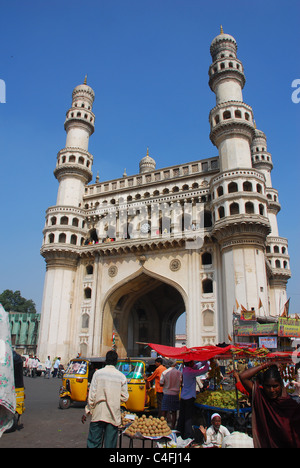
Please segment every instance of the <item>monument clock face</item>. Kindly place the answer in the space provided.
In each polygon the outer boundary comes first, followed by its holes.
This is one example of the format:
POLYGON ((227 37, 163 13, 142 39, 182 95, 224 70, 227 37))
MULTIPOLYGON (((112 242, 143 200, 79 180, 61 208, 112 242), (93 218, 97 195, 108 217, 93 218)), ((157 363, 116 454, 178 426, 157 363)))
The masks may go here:
POLYGON ((141 227, 141 233, 145 234, 150 232, 150 224, 146 222, 142 224, 141 227))

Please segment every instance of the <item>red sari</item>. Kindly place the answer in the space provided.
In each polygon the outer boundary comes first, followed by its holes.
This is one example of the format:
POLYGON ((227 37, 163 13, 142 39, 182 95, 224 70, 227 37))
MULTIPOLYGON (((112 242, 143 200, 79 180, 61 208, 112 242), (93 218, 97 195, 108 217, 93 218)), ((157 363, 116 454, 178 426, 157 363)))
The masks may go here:
POLYGON ((268 399, 265 394, 263 388, 254 383, 252 394, 252 427, 254 446, 256 448, 300 448, 300 405, 288 395, 285 395, 273 400, 268 399))

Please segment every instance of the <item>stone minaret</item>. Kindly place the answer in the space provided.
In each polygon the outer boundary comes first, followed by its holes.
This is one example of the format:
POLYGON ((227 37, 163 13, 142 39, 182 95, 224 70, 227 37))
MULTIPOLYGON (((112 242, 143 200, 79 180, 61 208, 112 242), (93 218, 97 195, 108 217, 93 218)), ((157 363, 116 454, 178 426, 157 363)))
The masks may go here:
POLYGON ((253 139, 251 148, 252 156, 252 166, 263 174, 265 178, 265 185, 267 201, 267 212, 271 227, 271 231, 267 237, 266 242, 266 260, 269 286, 269 306, 271 315, 281 315, 283 311, 285 303, 287 299, 286 292, 287 281, 291 276, 288 251, 288 243, 287 239, 279 236, 279 232, 277 220, 277 215, 281 208, 278 196, 278 191, 272 187, 271 172, 273 168, 272 157, 267 148, 267 138, 263 131, 255 129, 255 135, 253 139))
POLYGON ((64 126, 67 134, 65 148, 59 151, 57 157, 57 162, 54 174, 59 183, 56 205, 49 208, 46 213, 46 221, 43 233, 44 237, 41 253, 44 257, 46 262, 46 271, 38 349, 39 357, 43 360, 50 354, 52 359, 56 356, 68 356, 72 333, 72 315, 74 308, 74 289, 76 285, 76 273, 78 254, 78 250, 86 233, 84 208, 82 204, 85 186, 92 178, 92 169, 93 157, 88 151, 89 138, 94 131, 94 125, 95 117, 92 111, 94 92, 86 83, 86 78, 82 84, 74 88, 72 95, 72 106, 67 112, 64 126))
POLYGON ((224 34, 222 27, 221 32, 212 42, 210 50, 212 58, 212 63, 209 69, 209 84, 216 97, 216 105, 209 114, 210 128, 210 139, 219 150, 220 173, 211 180, 211 189, 214 224, 212 236, 218 241, 220 248, 220 279, 221 289, 219 297, 221 306, 220 315, 220 335, 226 339, 228 333, 232 328, 232 313, 237 302, 249 310, 254 308, 257 314, 270 314, 268 291, 268 281, 266 271, 265 246, 267 236, 271 230, 267 209, 268 203, 266 192, 266 178, 262 172, 253 168, 251 147, 255 132, 252 108, 244 102, 242 92, 245 83, 244 66, 237 57, 237 43, 231 35, 224 34), (263 307, 257 308, 262 300, 263 307))

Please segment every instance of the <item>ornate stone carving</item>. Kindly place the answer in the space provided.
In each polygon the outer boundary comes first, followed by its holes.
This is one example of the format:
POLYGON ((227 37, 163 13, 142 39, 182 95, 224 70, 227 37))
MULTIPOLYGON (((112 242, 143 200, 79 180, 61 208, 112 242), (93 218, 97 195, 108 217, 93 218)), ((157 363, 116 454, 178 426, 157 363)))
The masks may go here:
POLYGON ((181 263, 179 259, 175 259, 171 260, 171 261, 169 266, 171 271, 175 272, 179 270, 180 270, 181 266, 181 263))
POLYGON ((113 265, 109 267, 108 271, 108 275, 111 277, 115 277, 117 275, 118 271, 118 270, 117 266, 113 265))

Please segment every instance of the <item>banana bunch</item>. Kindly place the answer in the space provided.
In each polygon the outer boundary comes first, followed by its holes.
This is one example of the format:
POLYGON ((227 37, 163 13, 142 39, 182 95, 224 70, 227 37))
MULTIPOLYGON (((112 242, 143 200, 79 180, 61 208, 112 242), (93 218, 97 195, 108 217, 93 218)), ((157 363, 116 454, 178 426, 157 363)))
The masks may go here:
MULTIPOLYGON (((236 409, 236 394, 235 390, 229 391, 225 391, 221 390, 217 391, 207 391, 207 390, 202 393, 198 393, 195 403, 203 405, 211 406, 221 408, 232 409, 236 409)), ((243 395, 239 393, 239 397, 243 395)))

